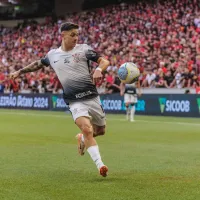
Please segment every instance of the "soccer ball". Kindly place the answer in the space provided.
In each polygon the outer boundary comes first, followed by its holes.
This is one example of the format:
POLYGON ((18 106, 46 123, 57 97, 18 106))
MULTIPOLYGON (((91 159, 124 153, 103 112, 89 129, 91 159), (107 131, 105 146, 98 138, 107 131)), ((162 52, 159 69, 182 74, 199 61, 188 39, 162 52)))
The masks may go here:
POLYGON ((127 62, 123 64, 122 64, 118 70, 118 74, 119 78, 121 81, 122 82, 126 84, 130 84, 133 83, 138 80, 139 75, 140 77, 140 72, 136 64, 135 64, 131 62, 127 62))

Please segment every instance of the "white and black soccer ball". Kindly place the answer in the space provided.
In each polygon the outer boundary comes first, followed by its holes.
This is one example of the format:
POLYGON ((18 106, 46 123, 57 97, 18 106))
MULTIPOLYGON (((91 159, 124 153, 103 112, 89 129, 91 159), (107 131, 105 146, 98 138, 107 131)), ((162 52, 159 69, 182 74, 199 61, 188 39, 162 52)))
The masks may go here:
POLYGON ((137 65, 131 62, 127 62, 123 64, 119 67, 118 72, 118 76, 121 81, 122 82, 126 84, 130 84, 135 82, 137 81, 139 76, 140 76, 140 71, 137 66, 137 65))

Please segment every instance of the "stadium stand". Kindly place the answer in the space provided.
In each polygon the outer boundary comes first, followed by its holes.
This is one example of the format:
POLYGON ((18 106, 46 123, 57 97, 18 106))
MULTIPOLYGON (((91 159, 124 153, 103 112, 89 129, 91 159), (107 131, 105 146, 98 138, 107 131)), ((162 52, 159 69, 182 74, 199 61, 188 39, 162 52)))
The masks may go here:
POLYGON ((72 21, 80 25, 80 36, 79 43, 86 43, 91 44, 94 49, 109 59, 111 63, 103 81, 97 85, 98 90, 100 94, 119 92, 119 81, 116 75, 118 67, 123 63, 128 61, 137 63, 140 68, 142 74, 140 78, 142 87, 157 88, 194 88, 200 85, 200 8, 196 0, 174 0, 152 5, 147 3, 129 4, 122 3, 120 4, 74 14, 66 15, 66 17, 55 21, 50 17, 46 18, 46 22, 42 24, 32 22, 21 24, 14 28, 0 27, 0 92, 8 93, 13 92, 29 93, 34 92, 41 93, 45 92, 52 93, 62 93, 61 86, 55 74, 51 68, 46 68, 38 72, 27 74, 14 81, 8 80, 8 74, 13 71, 25 66, 31 62, 44 56, 51 48, 57 48, 60 44, 61 39, 58 30, 60 24, 64 21, 72 21))

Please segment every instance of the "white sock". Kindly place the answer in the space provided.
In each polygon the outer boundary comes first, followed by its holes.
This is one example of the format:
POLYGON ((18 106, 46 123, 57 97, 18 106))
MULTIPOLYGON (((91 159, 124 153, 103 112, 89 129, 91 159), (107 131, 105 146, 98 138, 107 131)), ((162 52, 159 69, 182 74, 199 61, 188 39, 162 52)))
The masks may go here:
POLYGON ((103 166, 104 166, 103 162, 102 162, 99 150, 98 145, 94 145, 96 146, 90 146, 87 150, 90 155, 92 159, 95 163, 98 169, 99 169, 103 166))
POLYGON ((130 113, 130 109, 129 106, 126 110, 126 119, 129 120, 130 113))
POLYGON ((135 106, 136 105, 132 106, 130 114, 130 120, 133 121, 134 120, 135 110, 135 106))
POLYGON ((84 135, 82 133, 81 140, 83 143, 84 141, 84 135))

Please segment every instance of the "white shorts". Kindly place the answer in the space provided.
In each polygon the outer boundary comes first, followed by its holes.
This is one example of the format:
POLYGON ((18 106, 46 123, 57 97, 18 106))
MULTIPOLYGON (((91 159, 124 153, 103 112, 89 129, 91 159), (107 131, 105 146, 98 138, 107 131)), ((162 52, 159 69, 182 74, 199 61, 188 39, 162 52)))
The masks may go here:
POLYGON ((98 126, 102 126, 106 125, 106 120, 105 113, 101 105, 99 96, 91 99, 90 99, 77 102, 73 102, 69 103, 70 113, 71 111, 74 121, 76 121, 76 119, 83 116, 87 117, 91 119, 91 123, 96 125, 98 126))
POLYGON ((127 103, 137 103, 138 99, 137 101, 137 94, 129 94, 125 93, 124 96, 124 102, 127 103))

